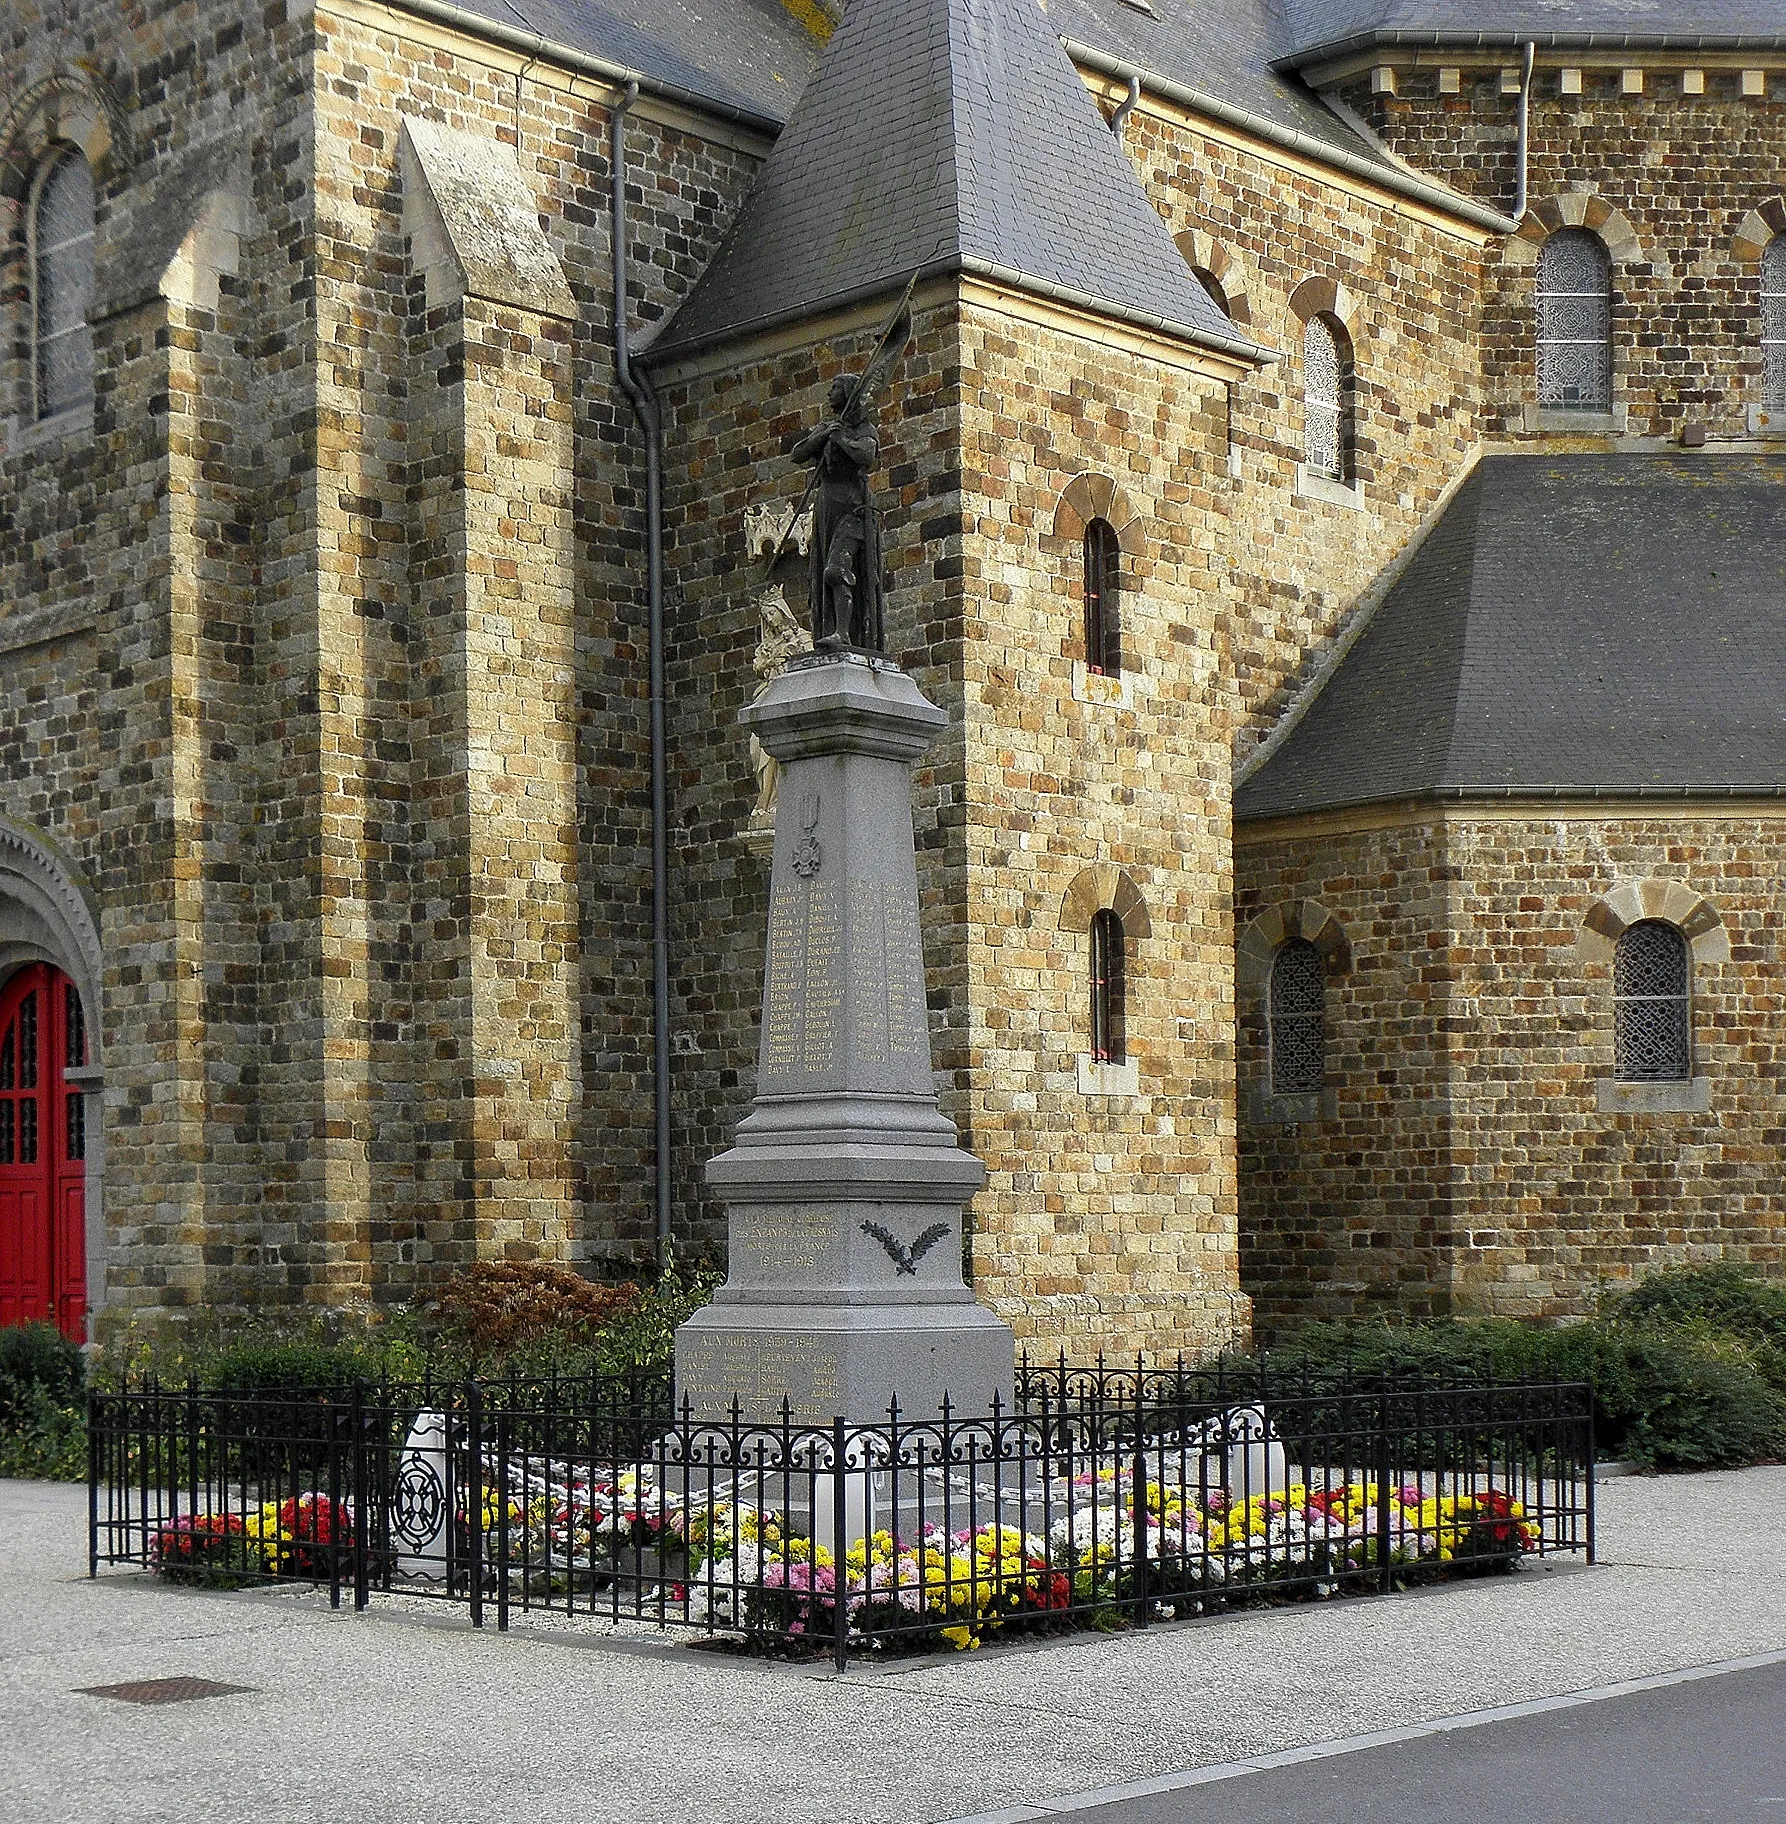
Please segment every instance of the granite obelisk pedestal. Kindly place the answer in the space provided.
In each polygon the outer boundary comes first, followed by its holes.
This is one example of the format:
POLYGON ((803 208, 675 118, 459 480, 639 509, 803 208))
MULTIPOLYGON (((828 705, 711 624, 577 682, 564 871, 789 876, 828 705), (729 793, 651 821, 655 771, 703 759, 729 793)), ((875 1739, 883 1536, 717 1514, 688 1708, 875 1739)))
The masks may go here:
POLYGON ((976 1302, 962 1275, 962 1211, 985 1174, 939 1109, 933 1085, 911 808, 911 768, 947 720, 894 663, 846 652, 798 659, 741 718, 780 765, 757 1094, 731 1149, 710 1161, 707 1180, 729 1209, 729 1276, 714 1301, 677 1332, 677 1390, 699 1417, 724 1417, 735 1399, 746 1419, 778 1419, 785 1403, 796 1421, 884 1421, 892 1399, 912 1418, 934 1417, 944 1396, 965 1416, 1011 1400, 1015 1342, 1010 1328, 976 1302))

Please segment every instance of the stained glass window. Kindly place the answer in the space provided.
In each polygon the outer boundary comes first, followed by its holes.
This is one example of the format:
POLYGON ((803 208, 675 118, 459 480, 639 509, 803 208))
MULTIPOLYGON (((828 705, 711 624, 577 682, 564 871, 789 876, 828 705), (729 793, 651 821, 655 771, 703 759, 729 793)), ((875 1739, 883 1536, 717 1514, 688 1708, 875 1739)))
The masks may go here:
POLYGON ((1761 267, 1762 345, 1764 367, 1763 404, 1773 410, 1786 410, 1786 234, 1775 236, 1764 252, 1761 267))
POLYGON ((1127 1059, 1124 1026, 1125 964, 1123 926, 1114 910, 1105 909, 1095 913, 1091 925, 1090 1013, 1091 1058, 1098 1063, 1122 1063, 1127 1059))
POLYGON ((87 315, 94 275, 94 191, 89 167, 80 153, 66 152, 52 166, 39 187, 33 220, 37 397, 38 417, 47 417, 84 403, 92 395, 93 347, 87 315))
POLYGON ((1304 332, 1305 467, 1312 473, 1334 480, 1348 480, 1350 449, 1350 358, 1342 333, 1327 317, 1319 316, 1309 319, 1304 332))
POLYGON ((1113 527, 1100 517, 1088 523, 1084 540, 1086 665, 1090 672, 1117 677, 1121 671, 1120 610, 1120 547, 1113 527))
POLYGON ((1631 925, 1618 940, 1614 961, 1615 1076, 1622 1081, 1684 1081, 1690 1077, 1690 1010, 1688 953, 1685 941, 1676 927, 1658 920, 1647 920, 1631 925))
POLYGON ((1551 408, 1608 411, 1611 404, 1611 278, 1609 257, 1601 240, 1589 231, 1568 229, 1549 236, 1539 254, 1537 288, 1538 402, 1551 408))
POLYGON ((1290 939, 1279 948, 1272 964, 1268 1003, 1271 1087, 1274 1094, 1303 1094, 1321 1091, 1325 1080, 1325 964, 1315 945, 1303 939, 1290 939))

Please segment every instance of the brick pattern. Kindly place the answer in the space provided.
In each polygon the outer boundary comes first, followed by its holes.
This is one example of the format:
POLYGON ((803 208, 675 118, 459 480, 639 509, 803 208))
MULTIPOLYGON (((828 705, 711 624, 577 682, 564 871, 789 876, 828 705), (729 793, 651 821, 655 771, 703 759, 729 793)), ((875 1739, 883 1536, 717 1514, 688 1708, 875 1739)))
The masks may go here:
MULTIPOLYGON (((1778 1272, 1783 1258, 1775 1192, 1780 1160, 1772 1111, 1783 989, 1777 896, 1783 826, 1751 816, 1480 817, 1465 812, 1385 828, 1244 837, 1236 852, 1241 926, 1282 902, 1318 898, 1347 927, 1352 966, 1328 986, 1330 1114, 1315 1120, 1243 1119, 1240 1144, 1242 1273, 1265 1329, 1309 1317, 1458 1310, 1543 1318, 1585 1313, 1599 1290, 1659 1265, 1726 1257, 1778 1272), (1600 1112, 1596 1084, 1613 1074, 1611 963, 1604 945, 1580 942, 1601 901, 1624 882, 1676 880, 1719 913, 1730 959, 1696 958, 1693 985, 1695 1072, 1708 1086, 1705 1113, 1600 1112)), ((1262 999, 1255 992, 1240 1005, 1239 1073, 1243 1108, 1267 1069, 1262 999)))
MULTIPOLYGON (((1786 154, 1786 75, 1773 73, 1762 96, 1744 97, 1740 69, 1707 69, 1704 95, 1685 94, 1679 70, 1646 70, 1643 93, 1626 95, 1617 69, 1584 69, 1581 95, 1560 94, 1560 70, 1540 65, 1533 85, 1529 194, 1534 204, 1575 193, 1625 217, 1636 234, 1642 257, 1614 267, 1614 405, 1628 413, 1628 434, 1672 438, 1690 421, 1716 439, 1748 436, 1748 408, 1762 401, 1759 264, 1732 244, 1746 217, 1781 191, 1786 154)), ((1370 95, 1365 81, 1343 92, 1401 156, 1495 207, 1511 208, 1517 187, 1516 96, 1500 94, 1496 75, 1471 69, 1456 96, 1440 96, 1435 71, 1405 75, 1396 95, 1370 95)), ((1516 437, 1528 435, 1525 411, 1536 399, 1533 245, 1517 239, 1498 248, 1485 270, 1481 312, 1485 434, 1516 437)))
MULTIPOLYGON (((540 62, 347 9, 15 0, 0 23, 0 116, 59 66, 106 90, 132 151, 99 164, 101 245, 123 245, 196 146, 234 134, 245 174, 236 255, 199 283, 98 324, 94 425, 46 438, 15 422, 29 356, 21 211, 0 199, 0 807, 68 852, 104 909, 107 1199, 113 1302, 150 1308, 405 1298, 480 1253, 634 1266, 651 1242, 650 914, 642 440, 612 377, 606 93, 540 62), (421 114, 515 151, 577 316, 431 296, 403 228, 402 117, 421 114)), ((1499 247, 1147 104, 1124 146, 1168 227, 1212 265, 1282 362, 1224 388, 1126 340, 1015 317, 981 293, 928 297, 881 431, 891 648, 952 721, 919 773, 915 800, 937 1072, 946 1107, 992 1174, 971 1215, 977 1285, 1038 1346, 1201 1348, 1297 1310, 1579 1309, 1596 1278, 1723 1245, 1770 1263, 1760 1188, 1772 1166, 1764 1082, 1779 1014, 1766 894, 1772 826, 1697 820, 1403 828, 1231 844, 1231 779, 1486 436, 1525 434, 1531 242, 1499 247), (1593 1109, 1596 986, 1566 987, 1578 906, 1628 871, 1681 876, 1730 912, 1733 957, 1702 985, 1709 1116, 1599 1116, 1593 1109), (1335 987, 1334 1108, 1307 1125, 1239 1120, 1261 1056, 1258 1010, 1235 994, 1235 936, 1269 906, 1313 899, 1343 922, 1352 965, 1335 987), (1299 296, 1314 286, 1348 324, 1357 370, 1356 495, 1303 491, 1299 296), (1132 911, 1128 1025, 1135 1088, 1083 1074, 1087 894, 1132 911), (1082 677, 1079 522, 1104 492, 1123 501, 1125 676, 1119 689, 1082 677)), ((701 1169, 728 1142, 753 1088, 766 878, 745 833, 756 787, 736 713, 754 689, 757 568, 744 552, 744 511, 799 493, 780 451, 869 345, 868 323, 666 388, 677 1225, 689 1249, 723 1245, 701 1169)), ((1621 394, 1633 428, 1666 433, 1691 414, 1734 436, 1758 381, 1751 253, 1731 238, 1778 187, 1781 107, 1713 92, 1538 101, 1533 196, 1583 183, 1631 222, 1645 260, 1620 272, 1621 394)), ((765 148, 645 101, 628 122, 636 331, 658 324, 704 269, 765 148)), ((1508 102, 1479 82, 1446 99, 1410 80, 1358 103, 1413 162, 1494 201, 1511 194, 1508 102)), ((803 611, 805 565, 789 558, 779 578, 803 611)))

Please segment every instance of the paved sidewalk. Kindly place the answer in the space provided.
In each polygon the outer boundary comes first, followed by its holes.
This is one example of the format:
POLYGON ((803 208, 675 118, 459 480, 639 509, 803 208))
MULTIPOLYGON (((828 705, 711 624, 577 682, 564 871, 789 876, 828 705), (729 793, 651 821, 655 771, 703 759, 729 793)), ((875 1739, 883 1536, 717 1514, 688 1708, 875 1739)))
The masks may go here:
POLYGON ((1777 1513, 1786 1498, 1786 1468, 1687 1478, 1614 1480, 1600 1489, 1601 1563, 1594 1571, 1559 1566, 1393 1598, 1292 1607, 838 1676, 661 1648, 528 1633, 474 1635, 457 1613, 438 1623, 341 1611, 278 1592, 214 1594, 165 1588, 133 1574, 85 1579, 83 1490, 0 1482, 0 1819, 147 1824, 276 1816, 284 1824, 425 1819, 431 1824, 601 1824, 604 1820, 704 1824, 917 1824, 1706 1663, 1786 1648, 1786 1579, 1779 1570, 1777 1513), (76 1687, 185 1673, 255 1687, 251 1694, 143 1709, 77 1694, 76 1687))

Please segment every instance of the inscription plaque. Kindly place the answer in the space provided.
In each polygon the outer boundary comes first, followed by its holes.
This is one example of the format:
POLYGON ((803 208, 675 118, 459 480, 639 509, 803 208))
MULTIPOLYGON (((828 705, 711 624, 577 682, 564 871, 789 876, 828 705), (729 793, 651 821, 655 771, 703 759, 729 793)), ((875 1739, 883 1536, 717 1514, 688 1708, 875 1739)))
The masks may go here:
POLYGON ((841 1408, 841 1387, 836 1346, 810 1338, 734 1331, 702 1335, 679 1352, 678 1373, 684 1394, 694 1405, 723 1411, 735 1396, 744 1412, 777 1417, 785 1401, 793 1418, 804 1423, 830 1420, 841 1408))
POLYGON ((836 1231, 834 1223, 824 1215, 784 1211, 769 1215, 741 1213, 736 1222, 735 1237, 741 1244, 752 1268, 767 1275, 814 1272, 825 1266, 835 1247, 836 1231))
POLYGON ((916 895, 888 887, 883 902, 888 1043, 893 1054, 920 1053, 929 1060, 929 1036, 924 995, 924 969, 916 895))

